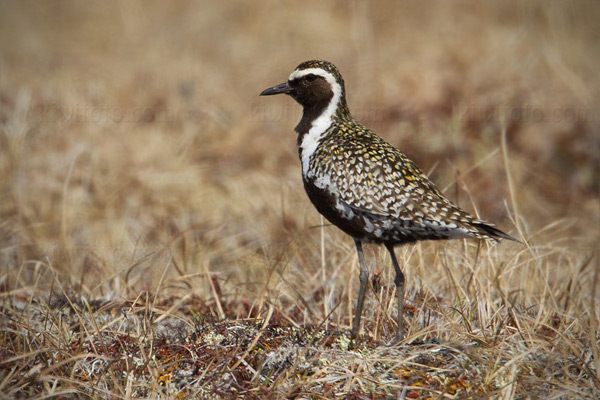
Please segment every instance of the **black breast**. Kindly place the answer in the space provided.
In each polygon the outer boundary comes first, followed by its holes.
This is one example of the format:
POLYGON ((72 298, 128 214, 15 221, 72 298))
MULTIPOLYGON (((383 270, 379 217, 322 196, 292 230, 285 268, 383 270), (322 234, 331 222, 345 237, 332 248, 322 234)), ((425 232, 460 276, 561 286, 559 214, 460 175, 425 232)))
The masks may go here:
POLYGON ((317 187, 312 180, 303 179, 305 189, 309 198, 319 213, 321 213, 327 220, 350 236, 366 242, 373 242, 380 243, 385 242, 384 238, 376 237, 369 233, 366 229, 365 217, 361 211, 352 208, 340 201, 339 197, 330 191, 317 187))

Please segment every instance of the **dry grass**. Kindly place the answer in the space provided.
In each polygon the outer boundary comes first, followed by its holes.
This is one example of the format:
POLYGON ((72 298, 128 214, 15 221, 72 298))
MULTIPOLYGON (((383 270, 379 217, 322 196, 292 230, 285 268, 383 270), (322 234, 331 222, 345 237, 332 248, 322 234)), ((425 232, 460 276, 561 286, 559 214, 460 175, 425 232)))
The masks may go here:
POLYGON ((599 301, 599 162, 600 39, 597 27, 600 9, 594 2, 431 2, 343 3, 148 2, 102 3, 0 2, 0 395, 4 398, 503 398, 600 398, 599 301), (382 248, 370 247, 367 255, 374 273, 365 311, 362 342, 351 351, 347 338, 357 287, 358 268, 351 239, 323 223, 303 193, 293 131, 301 110, 288 99, 258 99, 261 90, 283 80, 299 62, 314 58, 329 59, 342 69, 355 115, 418 162, 450 197, 528 244, 467 242, 425 243, 396 250, 408 277, 409 334, 403 347, 381 347, 393 336, 395 311, 388 256, 382 248))

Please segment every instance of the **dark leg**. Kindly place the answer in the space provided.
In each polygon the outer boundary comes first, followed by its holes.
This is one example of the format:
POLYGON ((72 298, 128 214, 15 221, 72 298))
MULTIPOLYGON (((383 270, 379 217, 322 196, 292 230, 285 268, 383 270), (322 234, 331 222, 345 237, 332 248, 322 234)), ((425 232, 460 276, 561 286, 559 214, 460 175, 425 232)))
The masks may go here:
POLYGON ((404 275, 402 271, 399 266, 398 262, 395 255, 394 249, 392 245, 386 244, 386 247, 390 254, 395 271, 396 274, 394 283, 395 282, 398 299, 398 309, 397 322, 398 328, 396 334, 396 340, 399 341, 403 339, 404 335, 404 322, 403 318, 404 310, 404 303, 405 281, 404 275))
POLYGON ((362 243, 357 239, 355 239, 355 243, 357 251, 360 270, 359 279, 359 292, 358 296, 357 305, 353 321, 351 338, 354 340, 359 337, 358 336, 360 328, 360 323, 368 281, 368 277, 369 275, 367 267, 365 263, 364 256, 362 248, 362 243))

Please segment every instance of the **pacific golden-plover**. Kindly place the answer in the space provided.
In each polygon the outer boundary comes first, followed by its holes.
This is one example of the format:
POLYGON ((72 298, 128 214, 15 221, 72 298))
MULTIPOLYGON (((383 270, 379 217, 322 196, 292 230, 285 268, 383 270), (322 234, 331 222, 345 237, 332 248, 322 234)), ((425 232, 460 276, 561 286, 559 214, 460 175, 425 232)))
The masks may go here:
POLYGON ((314 60, 301 63, 291 74, 286 82, 262 91, 261 96, 281 94, 288 94, 303 107, 303 115, 295 130, 298 135, 297 142, 304 186, 308 196, 318 211, 329 221, 354 239, 360 268, 358 300, 352 326, 352 338, 357 339, 368 280, 368 270, 363 256, 362 243, 383 243, 389 252, 395 271, 398 307, 396 339, 401 340, 404 334, 403 324, 405 279, 394 252, 394 246, 424 240, 470 238, 496 240, 503 239, 516 240, 488 223, 477 219, 450 202, 412 161, 373 132, 355 120, 351 115, 346 102, 344 80, 332 62, 314 60))

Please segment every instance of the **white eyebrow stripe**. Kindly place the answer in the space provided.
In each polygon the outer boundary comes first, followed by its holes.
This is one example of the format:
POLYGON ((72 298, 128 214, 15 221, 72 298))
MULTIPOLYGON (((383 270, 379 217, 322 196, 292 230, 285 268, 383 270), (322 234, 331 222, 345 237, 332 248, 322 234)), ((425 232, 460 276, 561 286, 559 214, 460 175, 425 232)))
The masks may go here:
POLYGON ((336 83, 335 77, 330 73, 320 68, 310 68, 308 69, 298 70, 294 70, 289 76, 288 80, 292 80, 306 76, 311 74, 319 76, 324 78, 331 84, 336 83))
POLYGON ((329 104, 322 114, 312 122, 311 127, 308 132, 304 137, 300 146, 301 150, 301 158, 303 175, 307 178, 313 175, 309 173, 310 169, 310 160, 315 151, 318 146, 320 141, 333 122, 332 118, 336 111, 342 96, 342 87, 337 81, 333 74, 320 68, 311 68, 302 70, 296 70, 292 72, 289 78, 290 81, 311 74, 324 78, 330 85, 333 92, 332 98, 329 104))

